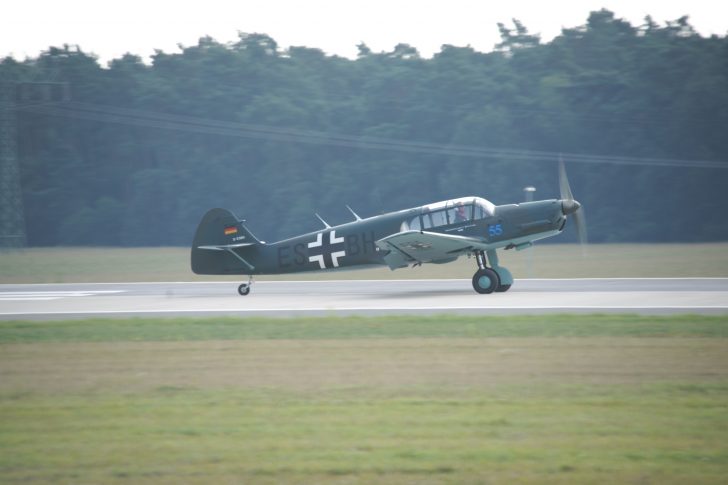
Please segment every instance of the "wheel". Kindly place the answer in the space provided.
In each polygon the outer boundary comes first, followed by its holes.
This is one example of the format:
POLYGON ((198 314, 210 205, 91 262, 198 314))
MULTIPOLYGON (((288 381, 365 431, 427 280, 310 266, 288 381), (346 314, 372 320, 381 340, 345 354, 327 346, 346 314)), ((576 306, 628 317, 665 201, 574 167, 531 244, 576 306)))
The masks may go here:
POLYGON ((238 288, 238 293, 243 296, 248 295, 250 292, 250 287, 248 284, 242 283, 238 288))
POLYGON ((511 286, 510 284, 506 284, 506 285, 501 284, 494 290, 497 292, 505 292, 509 290, 511 286))
POLYGON ((499 279, 496 272, 489 268, 484 268, 477 271, 473 277, 472 282, 474 290, 481 294, 490 294, 498 288, 499 284, 499 279))

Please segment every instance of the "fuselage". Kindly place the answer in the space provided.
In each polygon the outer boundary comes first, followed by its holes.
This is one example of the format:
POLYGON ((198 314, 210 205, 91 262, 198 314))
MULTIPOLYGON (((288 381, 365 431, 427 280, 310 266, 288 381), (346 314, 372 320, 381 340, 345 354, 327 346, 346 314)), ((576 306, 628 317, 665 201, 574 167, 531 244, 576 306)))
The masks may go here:
MULTIPOLYGON (((534 241, 558 234, 563 228, 566 220, 561 201, 556 199, 498 206, 476 197, 466 197, 375 216, 321 229, 317 231, 269 244, 263 244, 246 247, 242 253, 255 269, 241 272, 245 274, 275 274, 330 270, 386 264, 384 260, 386 253, 377 246, 376 241, 403 231, 422 231, 455 235, 473 239, 475 247, 481 250, 525 247, 534 241)), ((455 254, 427 262, 442 263, 456 259, 462 254, 455 254)))

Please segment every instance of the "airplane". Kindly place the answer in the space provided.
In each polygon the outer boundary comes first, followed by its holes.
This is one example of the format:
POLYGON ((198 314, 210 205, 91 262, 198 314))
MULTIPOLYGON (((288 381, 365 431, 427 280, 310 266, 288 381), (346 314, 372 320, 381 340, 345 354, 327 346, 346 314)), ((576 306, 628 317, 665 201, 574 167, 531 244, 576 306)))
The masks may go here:
POLYGON ((346 205, 356 220, 332 227, 316 214, 325 227, 320 230, 269 244, 256 238, 240 219, 227 210, 219 208, 209 210, 198 225, 191 249, 191 268, 194 273, 202 275, 247 275, 250 279, 238 287, 239 295, 249 295, 254 275, 298 273, 312 271, 327 271, 357 267, 386 265, 392 270, 429 263, 440 264, 452 262, 464 255, 475 256, 477 270, 472 278, 472 286, 479 295, 508 291, 513 283, 513 277, 508 269, 499 265, 497 249, 526 249, 538 240, 557 235, 563 231, 568 217, 573 214, 579 239, 583 243, 586 239, 586 228, 581 204, 573 198, 563 161, 559 160, 560 198, 497 206, 484 198, 473 196, 448 200, 366 218, 362 218, 346 205))

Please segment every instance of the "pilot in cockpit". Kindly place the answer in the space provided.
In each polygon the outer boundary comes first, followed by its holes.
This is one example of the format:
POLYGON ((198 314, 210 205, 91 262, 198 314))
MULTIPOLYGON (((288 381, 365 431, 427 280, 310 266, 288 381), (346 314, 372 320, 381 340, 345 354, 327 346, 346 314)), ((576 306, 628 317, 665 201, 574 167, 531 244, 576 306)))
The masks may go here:
POLYGON ((467 220, 467 218, 465 208, 462 204, 456 208, 455 218, 455 222, 463 222, 467 220))

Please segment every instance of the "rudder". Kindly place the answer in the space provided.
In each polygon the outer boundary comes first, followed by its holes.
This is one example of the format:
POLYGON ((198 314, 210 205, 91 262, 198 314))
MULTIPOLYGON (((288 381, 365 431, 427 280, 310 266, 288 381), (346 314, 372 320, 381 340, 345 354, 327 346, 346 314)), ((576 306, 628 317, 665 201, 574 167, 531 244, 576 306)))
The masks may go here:
POLYGON ((263 244, 251 233, 235 215, 226 209, 216 208, 208 211, 203 217, 197 228, 193 241, 191 252, 191 268, 194 273, 199 274, 217 275, 226 274, 253 274, 255 270, 252 260, 256 248, 263 244))

